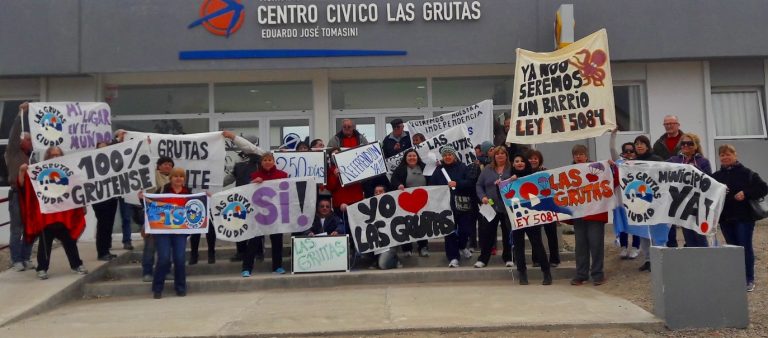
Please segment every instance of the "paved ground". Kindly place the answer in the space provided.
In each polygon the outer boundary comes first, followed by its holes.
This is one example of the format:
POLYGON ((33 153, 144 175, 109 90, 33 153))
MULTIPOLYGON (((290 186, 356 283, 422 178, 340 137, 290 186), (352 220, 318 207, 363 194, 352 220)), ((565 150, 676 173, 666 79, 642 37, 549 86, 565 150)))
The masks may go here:
POLYGON ((374 332, 446 329, 459 330, 463 328, 566 327, 593 325, 604 327, 614 325, 661 325, 650 313, 625 300, 604 294, 592 286, 572 287, 564 279, 551 286, 512 286, 507 283, 463 283, 459 285, 433 284, 400 285, 388 287, 357 287, 286 291, 191 294, 186 297, 177 297, 170 292, 160 301, 148 297, 73 302, 49 312, 0 328, 0 336, 17 337, 47 337, 194 336, 247 335, 341 334, 346 333, 364 334, 374 332))

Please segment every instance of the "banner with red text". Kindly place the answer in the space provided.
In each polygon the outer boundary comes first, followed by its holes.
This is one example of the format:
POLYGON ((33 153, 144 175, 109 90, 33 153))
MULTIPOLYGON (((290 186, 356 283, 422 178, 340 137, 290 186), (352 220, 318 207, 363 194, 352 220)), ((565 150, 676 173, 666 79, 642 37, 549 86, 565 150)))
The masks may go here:
POLYGON ((547 53, 537 53, 517 48, 516 62, 510 131, 507 136, 507 142, 530 144, 578 140, 598 136, 616 127, 613 89, 606 29, 602 29, 562 49, 547 53))
POLYGON ((500 192, 513 228, 514 229, 538 225, 596 214, 611 211, 616 203, 614 196, 612 169, 607 161, 577 164, 549 170, 537 172, 521 178, 505 180, 499 183, 500 192))

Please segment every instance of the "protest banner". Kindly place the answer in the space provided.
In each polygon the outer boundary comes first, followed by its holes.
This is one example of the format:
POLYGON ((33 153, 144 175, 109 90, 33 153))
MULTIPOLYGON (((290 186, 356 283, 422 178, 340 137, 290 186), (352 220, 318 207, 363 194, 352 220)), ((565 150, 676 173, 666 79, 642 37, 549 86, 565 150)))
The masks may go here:
POLYGON ((208 197, 206 193, 199 193, 195 194, 184 195, 174 194, 144 194, 145 216, 145 233, 150 234, 207 234, 209 224, 208 197))
POLYGON ((135 195, 141 190, 153 187, 155 183, 154 165, 151 161, 149 148, 145 141, 135 140, 93 150, 69 154, 34 164, 29 165, 27 172, 31 180, 43 213, 50 213, 68 210, 107 200, 114 197, 135 195))
POLYGON ((494 136, 493 129, 493 101, 489 99, 453 112, 422 120, 412 120, 407 122, 410 134, 421 133, 427 138, 434 137, 456 126, 465 125, 472 143, 478 145, 485 141, 493 140, 494 136))
POLYGON ((341 236, 326 236, 304 237, 292 237, 292 273, 326 272, 337 271, 349 271, 348 256, 348 235, 341 236))
POLYGON ((343 186, 356 182, 361 181, 381 175, 387 172, 383 154, 380 144, 376 141, 365 145, 349 149, 332 155, 339 171, 340 184, 343 186))
POLYGON ((28 122, 33 148, 38 151, 43 151, 52 146, 58 146, 66 153, 94 149, 99 142, 111 142, 112 138, 111 119, 111 111, 108 104, 99 102, 34 102, 29 104, 28 122))
POLYGON ((510 178, 499 183, 500 192, 513 228, 516 229, 570 219, 611 211, 615 206, 613 173, 607 161, 577 164, 549 170, 537 172, 527 176, 515 179, 510 178))
MULTIPOLYGON (((451 144, 456 150, 457 160, 465 164, 469 164, 473 162, 477 159, 469 133, 466 125, 461 125, 449 129, 434 137, 430 138, 418 145, 413 147, 426 165, 422 173, 426 176, 431 176, 436 168, 437 161, 443 159, 440 154, 440 150, 444 145, 451 144)), ((401 162, 405 152, 404 151, 385 160, 388 172, 392 172, 401 162)))
POLYGON ((289 233, 306 231, 311 227, 314 217, 317 198, 317 190, 315 181, 313 177, 303 177, 267 181, 257 184, 250 184, 237 187, 214 194, 211 198, 211 212, 213 224, 218 239, 229 241, 243 241, 254 237, 278 233, 289 233))
MULTIPOLYGON (((186 180, 185 185, 194 191, 218 191, 222 189, 224 180, 224 170, 226 153, 225 148, 225 139, 221 132, 200 133, 183 135, 171 135, 128 131, 125 135, 125 140, 138 139, 146 140, 148 136, 150 140, 152 159, 153 164, 161 156, 167 156, 174 160, 175 167, 186 169, 186 180)), ((139 201, 128 198, 125 200, 134 205, 139 201)))
POLYGON ((326 153, 323 151, 309 151, 305 152, 274 152, 276 168, 280 170, 285 171, 289 177, 315 177, 317 183, 326 183, 326 153))
POLYGON ((517 53, 513 88, 517 93, 513 98, 510 130, 507 136, 507 142, 530 144, 578 140, 598 136, 616 127, 612 78, 606 30, 602 29, 562 49, 548 53, 536 53, 518 48, 517 53))
POLYGON ((456 226, 450 204, 451 195, 447 186, 422 187, 408 188, 402 191, 398 190, 370 198, 349 206, 347 210, 350 227, 357 249, 361 253, 373 252, 407 243, 425 239, 431 239, 443 237, 453 232, 456 226))
POLYGON ((705 235, 714 234, 725 199, 726 186, 718 182, 691 165, 662 162, 628 161, 619 165, 619 185, 621 189, 621 201, 626 211, 627 220, 632 224, 641 225, 652 225, 662 223, 675 224, 705 235))

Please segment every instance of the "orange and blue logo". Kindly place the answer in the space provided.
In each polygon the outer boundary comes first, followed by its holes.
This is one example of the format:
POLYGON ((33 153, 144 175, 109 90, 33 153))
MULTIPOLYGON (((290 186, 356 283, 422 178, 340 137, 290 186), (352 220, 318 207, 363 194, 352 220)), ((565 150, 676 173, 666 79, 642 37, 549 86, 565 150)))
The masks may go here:
POLYGON ((206 30, 215 35, 228 37, 238 31, 241 27, 245 17, 244 8, 242 4, 242 0, 205 0, 200 7, 200 18, 188 25, 189 29, 202 25, 206 30))

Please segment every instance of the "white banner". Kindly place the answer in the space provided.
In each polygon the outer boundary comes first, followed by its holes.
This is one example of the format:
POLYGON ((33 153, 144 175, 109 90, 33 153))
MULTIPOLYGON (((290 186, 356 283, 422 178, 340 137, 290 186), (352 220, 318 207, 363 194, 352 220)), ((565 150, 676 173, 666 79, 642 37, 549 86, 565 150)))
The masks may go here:
MULTIPOLYGON (((186 184, 192 191, 208 191, 213 192, 221 190, 223 186, 226 151, 225 150, 225 139, 220 132, 201 133, 182 135, 171 135, 128 131, 125 135, 125 140, 137 139, 146 140, 148 136, 150 140, 152 159, 153 164, 161 156, 167 156, 173 159, 175 167, 186 169, 186 184)), ((126 196, 126 202, 138 205, 138 199, 133 196, 126 196)))
POLYGON ((334 160, 340 172, 339 178, 342 186, 384 174, 387 172, 382 150, 379 142, 372 143, 343 151, 333 155, 334 160))
POLYGON ((317 183, 326 183, 326 153, 323 151, 311 151, 307 152, 274 152, 276 168, 280 170, 285 171, 289 177, 315 177, 317 183))
MULTIPOLYGON (((451 144, 456 149, 458 161, 468 165, 477 160, 472 141, 469 135, 468 128, 464 125, 460 125, 449 129, 438 135, 432 138, 428 138, 425 142, 413 147, 417 152, 425 164, 423 172, 424 176, 431 176, 436 168, 437 161, 442 159, 440 152, 440 148, 447 144, 451 144)), ((391 173, 401 162, 405 151, 386 159, 387 170, 391 173)))
POLYGON ((714 234, 723 206, 727 187, 690 165, 662 162, 628 161, 619 165, 619 180, 623 205, 626 210, 628 222, 634 225, 652 225, 662 223, 675 224, 705 235, 714 234))
POLYGON ((278 233, 289 233, 306 231, 311 227, 315 214, 317 195, 316 183, 314 177, 304 177, 265 181, 259 184, 250 184, 234 188, 214 194, 211 198, 210 212, 218 239, 229 241, 243 241, 254 237, 278 233))
POLYGON ((292 263, 293 273, 323 272, 338 271, 349 271, 348 260, 348 236, 326 236, 304 237, 292 237, 292 263))
POLYGON ((462 125, 466 126, 472 143, 478 145, 485 141, 492 141, 494 137, 493 128, 493 101, 489 99, 454 112, 443 114, 439 116, 422 120, 412 120, 407 122, 411 136, 417 133, 422 133, 427 139, 438 135, 454 127, 462 125))
POLYGON ((425 187, 408 188, 403 191, 398 190, 370 198, 349 206, 347 210, 350 227, 358 252, 363 253, 376 251, 420 240, 444 237, 454 231, 456 227, 450 205, 450 192, 448 186, 431 186, 425 187))
POLYGON ((28 120, 33 147, 36 151, 43 151, 52 146, 58 146, 67 154, 73 152, 94 149, 99 142, 111 142, 113 138, 111 124, 111 111, 108 104, 99 102, 34 102, 29 104, 28 120))
POLYGON ((30 177, 40 204, 40 208, 43 213, 50 213, 68 210, 103 201, 122 195, 135 196, 141 190, 153 187, 155 183, 155 164, 151 161, 149 149, 145 141, 135 140, 97 149, 70 154, 30 165, 27 172, 30 177))
POLYGON ((529 144, 579 140, 598 136, 616 127, 616 123, 613 90, 607 35, 606 30, 602 29, 562 49, 547 53, 536 53, 518 48, 517 52, 514 81, 515 94, 513 98, 510 130, 507 136, 507 142, 529 144))

